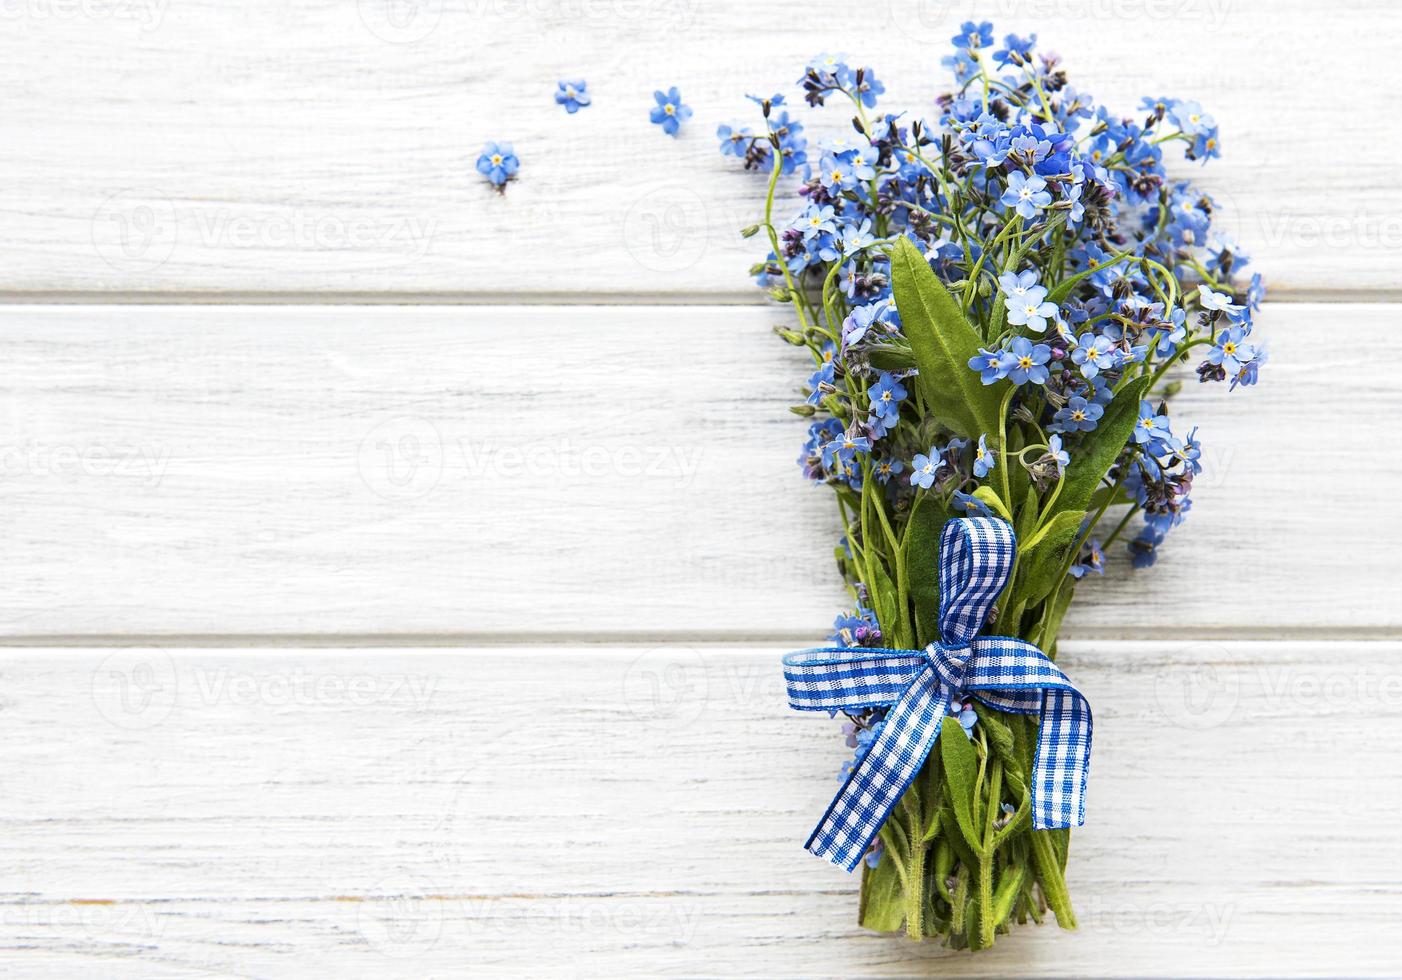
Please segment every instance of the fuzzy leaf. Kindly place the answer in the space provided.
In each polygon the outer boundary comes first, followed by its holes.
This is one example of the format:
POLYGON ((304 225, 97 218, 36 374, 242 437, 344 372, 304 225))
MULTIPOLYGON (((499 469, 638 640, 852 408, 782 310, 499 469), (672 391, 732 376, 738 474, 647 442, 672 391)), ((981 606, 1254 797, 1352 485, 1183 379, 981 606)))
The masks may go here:
POLYGON ((905 916, 904 886, 900 878, 896 863, 890 855, 884 855, 875 869, 864 866, 862 879, 858 921, 862 927, 880 932, 896 932, 902 929, 905 916))
POLYGON ((901 645, 897 634, 900 632, 899 601, 898 590, 878 558, 873 564, 873 582, 869 583, 869 591, 884 641, 886 645, 901 645))
POLYGON ((973 496, 985 504, 994 512, 1011 523, 1013 519, 1003 501, 990 486, 980 486, 974 491, 973 496))
POLYGON ((1151 379, 1141 378, 1130 383, 1111 401, 1095 429, 1087 433, 1066 470, 1062 489, 1057 501, 1057 511, 1083 511, 1087 509, 1093 494, 1130 439, 1138 418, 1139 405, 1151 379))
POLYGON ((948 428, 971 439, 998 432, 998 413, 1007 380, 986 387, 977 373, 967 366, 970 359, 978 355, 981 338, 969 323, 960 304, 934 273, 924 256, 908 239, 897 240, 891 256, 892 286, 898 312, 918 368, 917 387, 930 413, 948 428))
POLYGON ((939 575, 938 543, 943 527, 952 515, 934 495, 927 495, 920 500, 911 514, 906 532, 906 579, 909 584, 909 595, 913 608, 916 627, 916 645, 922 647, 938 639, 939 575))
POLYGON ((1030 605, 1046 597, 1055 585, 1068 551, 1073 545, 1086 515, 1086 511, 1063 511, 1055 514, 1042 530, 1021 553, 1018 575, 1017 599, 1030 605))
POLYGON ((956 718, 946 717, 943 721, 938 739, 946 782, 947 794, 958 827, 971 849, 977 853, 982 849, 982 839, 976 830, 974 817, 975 795, 978 791, 978 768, 977 755, 970 740, 961 728, 956 718))

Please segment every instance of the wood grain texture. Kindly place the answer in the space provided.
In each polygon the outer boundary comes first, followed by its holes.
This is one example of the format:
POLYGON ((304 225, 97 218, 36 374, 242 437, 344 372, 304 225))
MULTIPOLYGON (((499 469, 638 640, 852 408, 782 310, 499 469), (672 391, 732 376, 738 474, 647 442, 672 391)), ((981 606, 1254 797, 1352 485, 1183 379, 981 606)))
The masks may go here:
MULTIPOLYGON (((1000 31, 1034 32, 1065 57, 1076 86, 1131 114, 1142 96, 1167 94, 1200 100, 1220 121, 1227 156, 1204 169, 1179 161, 1176 175, 1197 175, 1222 206, 1223 220, 1284 295, 1401 291, 1402 192, 1393 176, 1402 143, 1394 129, 1326 126, 1346 97, 1352 119, 1382 119, 1391 111, 1393 46, 1402 26, 1402 8, 1386 0, 1332 4, 1326 17, 1308 0, 1139 0, 1031 5, 881 0, 858 17, 837 0, 815 0, 797 17, 787 6, 683 0, 392 0, 220 3, 209 0, 97 0, 79 5, 25 0, 7 5, 0 40, 0 216, 0 290, 25 293, 392 294, 413 297, 708 296, 760 300, 745 276, 756 247, 736 234, 760 215, 761 182, 718 154, 714 127, 752 110, 743 93, 789 90, 808 58, 837 44, 879 69, 892 108, 922 110, 948 83, 938 61, 962 18, 989 16, 1000 31), (472 169, 479 147, 489 138, 515 141, 524 175, 503 198, 472 169), (653 89, 678 84, 697 113, 679 139, 669 139, 646 120, 653 89), (579 75, 589 80, 595 105, 572 117, 551 101, 556 78, 579 75)), ((846 128, 845 112, 833 106, 811 122, 814 135, 846 128)))
MULTIPOLYGON (((805 427, 785 410, 806 371, 798 354, 768 334, 778 310, 739 308, 584 308, 128 307, 0 308, 0 462, 5 475, 0 537, 10 575, 0 598, 0 635, 359 635, 819 637, 845 602, 830 557, 839 532, 829 493, 805 486, 793 464, 805 427)), ((1374 427, 1402 413, 1387 361, 1356 354, 1391 343, 1396 307, 1290 304, 1267 309, 1260 326, 1274 353, 1260 387, 1233 392, 1188 381, 1174 413, 1198 426, 1206 461, 1192 513, 1152 572, 1133 574, 1117 548, 1107 575, 1084 586, 1068 629, 1082 636, 1310 631, 1396 633, 1402 606, 1391 565, 1402 539, 1388 488, 1400 479, 1397 455, 1376 451, 1374 427)))
POLYGON ((1097 710, 1087 826, 1074 836, 1071 886, 1083 927, 1076 935, 1028 926, 976 958, 863 933, 854 926, 855 880, 802 852, 799 844, 837 785, 832 777, 845 755, 837 722, 785 709, 776 647, 662 646, 406 650, 12 649, 1 654, 6 791, 0 799, 0 961, 7 975, 216 976, 659 975, 1269 975, 1394 973, 1402 950, 1393 924, 1402 909, 1402 861, 1390 815, 1402 802, 1402 645, 1394 643, 1071 643, 1061 661, 1097 710))

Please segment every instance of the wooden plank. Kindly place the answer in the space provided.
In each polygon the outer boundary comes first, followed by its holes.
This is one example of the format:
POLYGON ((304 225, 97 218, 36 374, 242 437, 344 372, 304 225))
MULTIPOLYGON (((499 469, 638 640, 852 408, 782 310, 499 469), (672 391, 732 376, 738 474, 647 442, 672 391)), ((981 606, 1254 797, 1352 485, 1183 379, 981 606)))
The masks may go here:
MULTIPOLYGON (((0 442, 5 489, 0 528, 8 584, 0 595, 0 635, 14 637, 170 634, 819 637, 845 601, 830 561, 839 530, 829 492, 804 485, 793 462, 805 427, 785 410, 805 372, 800 356, 767 333, 777 312, 744 308, 117 307, 0 308, 0 442)), ((1402 615, 1393 563, 1402 539, 1387 489, 1402 478, 1398 456, 1376 450, 1378 421, 1402 416, 1402 399, 1385 360, 1358 355, 1391 342, 1397 307, 1289 305, 1268 309, 1261 328, 1275 353, 1259 387, 1233 393, 1188 382, 1175 412, 1199 425, 1207 469, 1194 493, 1197 505, 1152 572, 1132 574, 1118 552, 1106 577, 1085 586, 1069 627, 1075 636, 1310 630, 1395 633, 1402 615), (1320 344, 1323 331, 1348 342, 1320 344)))
POLYGON ((863 933, 854 927, 855 880, 802 852, 799 844, 836 786, 833 776, 845 754, 837 722, 786 711, 777 662, 782 647, 669 646, 375 650, 100 649, 3 651, 6 792, 0 800, 0 847, 6 872, 0 899, 0 962, 8 974, 138 976, 316 973, 414 977, 471 971, 495 975, 927 975, 1198 975, 1393 974, 1402 951, 1393 924, 1402 907, 1402 859, 1388 815, 1402 803, 1402 644, 1392 643, 1070 643, 1061 663, 1096 706, 1096 729, 1087 826, 1074 836, 1071 884, 1083 929, 1023 928, 977 958, 863 933))
MULTIPOLYGON (((1199 177, 1225 211, 1224 220, 1284 295, 1386 290, 1399 295, 1402 191, 1392 176, 1402 143, 1385 125, 1341 152, 1332 119, 1342 90, 1357 120, 1388 117, 1393 41, 1402 30, 1402 8, 1386 0, 1334 5, 1326 18, 1307 0, 1201 0, 1019 5, 886 1, 856 17, 847 4, 818 0, 797 17, 788 7, 686 0, 396 3, 388 0, 221 3, 210 0, 101 0, 82 4, 18 3, 7 8, 0 44, 0 87, 9 94, 0 142, 0 289, 27 293, 396 294, 400 296, 720 296, 758 300, 745 275, 756 248, 735 233, 758 217, 763 186, 717 153, 714 127, 750 110, 742 94, 791 87, 807 59, 837 43, 880 70, 893 108, 921 111, 948 83, 938 61, 962 18, 991 16, 999 30, 1032 31, 1065 57, 1075 85, 1129 114, 1145 94, 1199 99, 1221 123, 1227 156, 1204 170, 1180 161, 1174 172, 1199 177), (513 139, 523 160, 523 179, 502 199, 472 169, 478 148, 487 139, 513 139), (670 140, 646 121, 652 90, 677 83, 697 113, 679 140, 670 140), (551 99, 556 78, 577 74, 589 80, 595 106, 569 117, 551 99)), ((834 106, 811 122, 814 134, 845 129, 845 113, 834 106)))

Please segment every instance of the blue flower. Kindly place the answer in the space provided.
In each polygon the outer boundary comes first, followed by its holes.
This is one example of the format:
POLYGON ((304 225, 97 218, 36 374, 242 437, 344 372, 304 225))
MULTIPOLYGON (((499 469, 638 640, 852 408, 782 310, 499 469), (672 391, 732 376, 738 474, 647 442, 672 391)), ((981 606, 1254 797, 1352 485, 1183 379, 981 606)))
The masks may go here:
POLYGON ((980 347, 980 353, 968 361, 968 368, 980 372, 981 380, 984 385, 990 385, 1006 377, 1010 369, 1003 356, 1003 351, 990 351, 980 347))
POLYGON ((1141 401, 1139 416, 1132 435, 1134 443, 1145 447, 1157 455, 1163 455, 1161 450, 1169 444, 1172 439, 1168 418, 1156 412, 1149 401, 1141 401))
POLYGON ((846 646, 865 646, 880 638, 881 632, 874 612, 859 606, 854 613, 839 615, 834 622, 834 632, 829 639, 846 646))
POLYGON ((1248 286, 1246 297, 1248 307, 1253 310, 1258 310, 1265 296, 1265 290, 1260 273, 1253 273, 1248 286))
POLYGON ((1007 322, 1012 325, 1024 326, 1036 333, 1045 333, 1048 319, 1057 316, 1057 308, 1054 303, 1041 299, 1045 294, 1045 287, 1037 286, 1025 292, 1023 298, 1015 300, 1010 297, 1005 300, 1007 311, 1007 322))
POLYGON ((867 868, 876 869, 879 865, 883 855, 885 846, 883 841, 878 836, 872 843, 863 858, 867 868))
POLYGON ((971 57, 966 49, 959 49, 955 54, 943 57, 940 62, 942 66, 950 71, 961 86, 978 74, 978 63, 971 57))
POLYGON ((1088 573, 1092 572, 1098 575, 1103 575, 1103 554, 1100 542, 1092 538, 1083 549, 1076 562, 1070 567, 1069 571, 1073 578, 1078 580, 1088 573))
POLYGON ((1026 338, 1018 337, 1013 339, 1008 350, 1003 355, 1000 362, 1008 368, 1008 376, 1016 386, 1020 386, 1030 381, 1035 384, 1045 384, 1049 377, 1049 371, 1045 366, 1050 359, 1052 349, 1046 344, 1034 344, 1026 338))
POLYGON ((865 150, 838 154, 829 152, 823 156, 820 163, 818 176, 825 188, 838 191, 855 188, 860 182, 871 180, 875 175, 874 163, 877 157, 877 150, 869 147, 865 150))
POLYGON ((753 132, 750 127, 744 126, 738 124, 722 124, 717 129, 717 137, 721 143, 720 148, 722 155, 732 155, 738 158, 744 159, 749 151, 753 140, 753 132))
POLYGON ((1005 295, 1005 304, 1010 311, 1017 303, 1027 299, 1042 300, 1047 294, 1046 288, 1038 285, 1038 274, 1034 268, 1019 273, 1007 272, 998 277, 998 285, 1005 295))
POLYGON ((963 491, 955 490, 952 495, 952 502, 956 510, 970 516, 979 516, 990 517, 994 516, 991 510, 980 500, 976 497, 963 491))
POLYGON ((1157 558, 1157 548, 1163 542, 1164 534, 1147 524, 1128 545, 1132 558, 1133 567, 1137 569, 1148 567, 1154 564, 1157 558))
POLYGON ((510 143, 500 142, 489 142, 484 145, 476 164, 477 171, 482 174, 499 190, 518 173, 519 162, 510 143))
POLYGON ((804 241, 810 241, 823 234, 835 234, 836 226, 834 222, 835 212, 831 205, 810 204, 801 217, 798 225, 802 230, 804 241))
POLYGON ((842 435, 823 446, 823 459, 824 465, 834 469, 837 464, 844 466, 852 464, 857 452, 869 452, 871 448, 870 442, 866 437, 855 435, 850 432, 845 431, 842 435))
POLYGON ((953 36, 951 40, 955 47, 961 49, 976 49, 990 47, 994 43, 992 23, 987 21, 976 23, 972 21, 965 21, 960 28, 960 33, 953 36))
POLYGON ((888 483, 892 477, 900 474, 905 468, 904 463, 898 459, 886 458, 877 461, 874 465, 874 469, 878 482, 884 485, 888 483))
POLYGON ((1231 313, 1242 308, 1231 303, 1231 298, 1225 294, 1214 291, 1205 285, 1198 285, 1200 303, 1204 310, 1231 313))
POLYGON ((1035 33, 1024 39, 1012 34, 1005 35, 1004 48, 994 53, 995 62, 1000 66, 1020 65, 1031 61, 1030 52, 1036 42, 1037 35, 1035 33))
POLYGON ((833 383, 835 376, 835 359, 837 351, 835 345, 829 342, 821 350, 821 360, 817 368, 807 381, 811 392, 806 402, 811 405, 818 405, 828 393, 823 386, 829 386, 833 383))
POLYGON ((863 250, 874 242, 875 238, 871 233, 871 219, 863 219, 860 226, 853 224, 847 226, 842 233, 841 242, 841 250, 843 255, 853 255, 863 250))
POLYGON ((651 110, 651 122, 660 125, 666 134, 676 136, 682 122, 692 117, 692 110, 682 102, 682 98, 677 88, 673 86, 667 92, 655 91, 654 96, 657 104, 651 110))
POLYGON ((981 433, 976 447, 973 468, 974 476, 981 479, 987 476, 996 466, 996 456, 988 450, 985 437, 981 433))
POLYGON ((1035 218, 1039 210, 1050 205, 1052 201, 1051 194, 1045 190, 1046 182, 1042 177, 1035 175, 1028 177, 1018 170, 1009 175, 1007 188, 1001 197, 1001 202, 1008 207, 1014 208, 1019 215, 1026 219, 1035 218))
POLYGON ((1268 350, 1263 346, 1255 349, 1253 359, 1242 365, 1241 369, 1231 377, 1230 390, 1234 390, 1238 385, 1251 386, 1257 383, 1259 370, 1268 358, 1268 350))
POLYGON ((1220 365, 1229 376, 1239 375, 1245 365, 1256 358, 1256 349, 1245 341, 1249 330, 1244 326, 1231 326, 1220 331, 1207 355, 1208 362, 1214 365, 1220 365))
POLYGON ((909 479, 911 486, 917 486, 923 489, 929 489, 938 478, 944 463, 936 447, 932 447, 928 454, 917 453, 912 460, 912 471, 909 479))
POLYGON ((586 82, 582 79, 575 80, 562 80, 558 82, 558 89, 554 97, 556 102, 564 107, 568 113, 573 114, 577 112, 579 108, 591 105, 591 98, 587 91, 586 82))
POLYGON ((907 397, 907 389, 888 372, 881 372, 877 382, 868 391, 871 412, 880 417, 893 419, 898 415, 901 402, 907 397))
POLYGON ((977 721, 977 716, 970 701, 956 698, 952 698, 948 707, 949 716, 956 718, 965 736, 971 739, 974 727, 977 721))
POLYGON ((858 74, 859 80, 856 87, 859 99, 866 108, 875 108, 877 101, 877 97, 885 93, 885 86, 878 80, 874 71, 871 67, 864 67, 858 74))
POLYGON ((1082 375, 1088 379, 1093 379, 1103 370, 1113 369, 1117 361, 1117 355, 1115 345, 1109 338, 1085 331, 1080 337, 1076 347, 1071 352, 1072 362, 1080 366, 1082 375))
POLYGON ((831 80, 836 86, 845 87, 853 81, 853 72, 846 62, 846 55, 841 53, 835 54, 824 52, 812 59, 805 68, 815 72, 826 80, 831 80))
POLYGON ((1190 135, 1206 134, 1216 129, 1216 123, 1212 116, 1205 113, 1199 103, 1195 101, 1173 102, 1169 110, 1169 114, 1182 131, 1190 135))
POLYGON ((1104 412, 1103 407, 1078 395, 1071 397, 1063 407, 1055 413, 1054 422, 1059 431, 1073 432, 1080 431, 1089 431, 1095 429, 1104 412))
POLYGON ((1069 453, 1064 449, 1060 436, 1055 434, 1049 437, 1049 446, 1048 455, 1056 466, 1058 476, 1064 472, 1070 461, 1069 453))
MULTIPOLYGON (((855 307, 843 322, 842 329, 842 341, 844 349, 858 345, 874 328, 889 327, 895 308, 886 300, 855 307)), ((855 273, 856 265, 852 262, 851 267, 855 273)))

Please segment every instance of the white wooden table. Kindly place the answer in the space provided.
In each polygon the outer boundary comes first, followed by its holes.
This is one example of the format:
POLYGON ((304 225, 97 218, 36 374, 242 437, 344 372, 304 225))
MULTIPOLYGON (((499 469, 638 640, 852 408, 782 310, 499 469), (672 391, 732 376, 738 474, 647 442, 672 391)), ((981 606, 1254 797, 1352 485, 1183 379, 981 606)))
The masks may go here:
POLYGON ((1066 56, 1075 85, 1129 111, 1144 93, 1198 98, 1221 122, 1227 157, 1197 172, 1273 287, 1261 324, 1274 357, 1257 390, 1184 392, 1175 410, 1199 422, 1209 465, 1192 515, 1151 573, 1114 567, 1077 598, 1063 661, 1097 708, 1089 825, 1075 836, 1071 879, 1082 930, 1022 929, 977 958, 862 932, 854 924, 856 882, 800 851, 844 753, 833 725, 784 710, 777 656, 822 635, 842 600, 830 567, 835 515, 791 466, 802 428, 786 411, 801 364, 767 332, 781 316, 746 281, 760 185, 717 154, 713 127, 748 110, 741 95, 789 84, 813 52, 842 48, 877 66, 894 106, 926 102, 945 84, 937 61, 970 2, 772 5, 692 0, 359 0, 96 0, 81 6, 18 0, 0 24, 0 487, 0 642, 0 966, 11 976, 887 975, 1394 974, 1401 970, 1402 598, 1394 425, 1402 410, 1394 362, 1402 284, 1402 204, 1393 69, 1402 9, 1385 0, 1331 4, 1245 0, 979 5, 1002 30, 1033 31, 1066 56), (472 170, 485 139, 514 140, 523 176, 500 198, 472 170), (676 141, 646 123, 652 89, 678 84, 697 115, 676 141), (556 77, 586 76, 596 105, 571 118, 550 101, 556 77))

